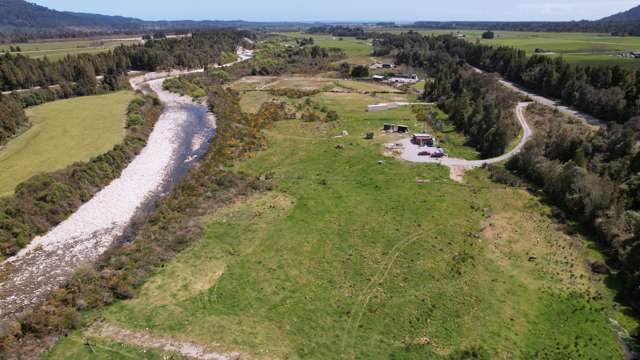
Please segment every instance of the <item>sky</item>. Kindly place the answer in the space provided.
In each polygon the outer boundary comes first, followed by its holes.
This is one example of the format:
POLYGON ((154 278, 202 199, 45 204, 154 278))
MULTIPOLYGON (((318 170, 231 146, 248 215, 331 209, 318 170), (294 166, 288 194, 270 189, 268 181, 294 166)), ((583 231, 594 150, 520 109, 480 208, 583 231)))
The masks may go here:
POLYGON ((594 20, 640 5, 640 0, 465 0, 269 0, 171 0, 28 0, 58 10, 97 13, 109 15, 120 15, 150 20, 228 20, 271 21, 410 21, 422 20, 443 21, 535 21, 594 20))

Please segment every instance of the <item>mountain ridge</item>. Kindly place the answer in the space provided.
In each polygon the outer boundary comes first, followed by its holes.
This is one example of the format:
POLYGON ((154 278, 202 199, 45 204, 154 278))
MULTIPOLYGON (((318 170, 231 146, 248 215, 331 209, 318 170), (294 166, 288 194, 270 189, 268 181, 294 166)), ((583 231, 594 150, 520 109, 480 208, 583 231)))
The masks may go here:
POLYGON ((640 21, 640 5, 628 10, 612 15, 606 17, 599 20, 600 21, 640 21))

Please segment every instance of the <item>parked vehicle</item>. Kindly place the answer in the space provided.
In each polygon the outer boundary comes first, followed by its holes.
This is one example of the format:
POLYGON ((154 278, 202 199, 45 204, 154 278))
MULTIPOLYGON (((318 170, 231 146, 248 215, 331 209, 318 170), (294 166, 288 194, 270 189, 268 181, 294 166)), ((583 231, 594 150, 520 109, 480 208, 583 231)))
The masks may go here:
POLYGON ((419 152, 418 155, 419 156, 430 156, 432 155, 430 151, 421 151, 423 152, 419 152))

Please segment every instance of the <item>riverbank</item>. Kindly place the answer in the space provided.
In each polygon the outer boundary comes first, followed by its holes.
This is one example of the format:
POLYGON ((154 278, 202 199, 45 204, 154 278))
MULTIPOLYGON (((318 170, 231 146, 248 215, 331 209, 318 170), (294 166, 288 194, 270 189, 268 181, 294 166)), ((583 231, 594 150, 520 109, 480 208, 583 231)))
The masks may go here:
POLYGON ((0 273, 5 274, 0 286, 0 320, 8 320, 24 309, 39 302, 53 289, 59 287, 79 266, 92 263, 123 235, 127 226, 138 210, 155 201, 173 185, 177 179, 186 172, 193 161, 206 150, 209 140, 214 134, 215 123, 205 107, 187 98, 162 90, 162 79, 153 80, 147 83, 133 80, 132 85, 136 88, 146 84, 157 94, 165 109, 148 140, 147 145, 122 173, 120 177, 102 190, 70 217, 45 235, 34 239, 26 248, 0 265, 0 273))

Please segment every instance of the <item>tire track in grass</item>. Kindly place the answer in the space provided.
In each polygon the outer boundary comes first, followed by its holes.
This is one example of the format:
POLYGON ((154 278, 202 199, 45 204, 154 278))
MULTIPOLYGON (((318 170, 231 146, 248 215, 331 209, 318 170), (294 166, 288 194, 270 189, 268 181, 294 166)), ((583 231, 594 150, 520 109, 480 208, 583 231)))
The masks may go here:
MULTIPOLYGON (((343 334, 342 345, 342 352, 345 353, 347 342, 351 345, 355 344, 355 338, 357 334, 358 328, 367 306, 374 292, 374 287, 376 283, 380 283, 384 281, 388 275, 396 260, 405 247, 416 241, 420 234, 416 234, 396 244, 392 249, 381 267, 363 291, 352 309, 346 328, 343 334), (355 316, 355 324, 353 321, 355 316)), ((348 348, 353 349, 352 345, 348 348)))

